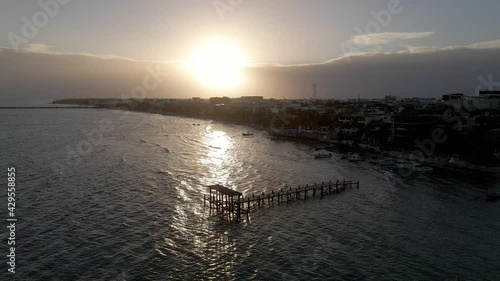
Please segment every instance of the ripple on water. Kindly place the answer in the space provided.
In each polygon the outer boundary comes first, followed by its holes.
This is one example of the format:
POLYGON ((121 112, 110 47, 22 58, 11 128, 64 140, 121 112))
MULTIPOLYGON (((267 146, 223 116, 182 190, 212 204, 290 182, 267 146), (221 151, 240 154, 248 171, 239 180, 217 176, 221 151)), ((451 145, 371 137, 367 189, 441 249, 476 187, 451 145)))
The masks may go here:
POLYGON ((256 133, 253 138, 241 138, 245 127, 202 121, 195 121, 207 127, 191 126, 192 120, 159 115, 129 114, 125 121, 118 121, 119 116, 103 111, 95 116, 86 111, 40 111, 30 116, 0 112, 0 123, 8 134, 1 140, 11 151, 0 150, 0 159, 10 159, 11 155, 16 155, 20 183, 19 216, 24 219, 18 236, 23 245, 18 249, 25 265, 17 276, 24 280, 287 280, 432 280, 458 277, 468 280, 494 280, 498 275, 497 250, 500 228, 498 203, 488 204, 475 198, 487 186, 493 186, 497 181, 486 178, 455 179, 439 175, 424 175, 404 179, 396 173, 361 163, 351 163, 338 159, 338 153, 329 161, 316 161, 311 158, 313 150, 304 145, 284 142, 269 142, 265 133, 256 133), (361 189, 320 199, 294 203, 253 213, 248 221, 233 225, 213 218, 204 212, 201 197, 210 183, 221 183, 248 194, 278 189, 286 182, 292 186, 333 179, 361 180, 361 189), (99 122, 100 118, 109 118, 117 122, 117 129, 105 135, 102 146, 63 174, 55 174, 47 164, 56 161, 65 164, 66 146, 75 146, 83 137, 78 125, 90 128, 99 122), (34 127, 41 128, 37 133, 29 130, 34 127))

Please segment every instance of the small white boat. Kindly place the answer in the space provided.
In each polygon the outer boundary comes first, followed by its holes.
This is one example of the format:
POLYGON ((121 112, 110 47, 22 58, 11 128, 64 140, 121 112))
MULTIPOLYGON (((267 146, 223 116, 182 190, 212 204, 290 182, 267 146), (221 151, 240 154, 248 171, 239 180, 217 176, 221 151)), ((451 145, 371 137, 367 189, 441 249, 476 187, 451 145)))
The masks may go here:
POLYGON ((356 153, 349 153, 347 159, 352 162, 356 162, 365 160, 358 154, 356 153))
POLYGON ((447 165, 452 166, 458 166, 459 162, 458 160, 458 156, 454 156, 450 157, 450 158, 447 163, 447 165))
POLYGON ((243 136, 253 136, 253 133, 249 131, 245 132, 247 133, 242 133, 243 136))

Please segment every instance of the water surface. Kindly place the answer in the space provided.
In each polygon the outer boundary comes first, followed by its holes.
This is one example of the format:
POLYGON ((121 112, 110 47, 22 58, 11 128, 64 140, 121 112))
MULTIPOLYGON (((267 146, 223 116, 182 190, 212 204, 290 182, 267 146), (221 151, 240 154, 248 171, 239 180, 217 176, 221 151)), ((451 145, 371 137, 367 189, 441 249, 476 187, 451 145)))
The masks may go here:
POLYGON ((351 163, 339 159, 337 152, 332 159, 314 160, 312 148, 302 144, 270 141, 265 131, 256 131, 252 139, 240 136, 249 128, 204 120, 105 110, 2 110, 0 114, 0 156, 3 168, 13 164, 17 169, 18 260, 16 277, 20 280, 453 280, 499 280, 500 264, 497 258, 500 240, 499 203, 486 203, 483 198, 484 188, 496 186, 497 179, 485 176, 415 175, 409 178, 363 163, 351 163), (204 213, 202 200, 207 185, 219 183, 247 194, 278 189, 285 181, 292 185, 336 179, 359 180, 362 188, 323 198, 290 204, 253 213, 249 220, 238 224, 222 222, 204 213), (102 132, 100 122, 114 127, 102 132), (96 143, 88 147, 89 136, 96 143), (80 150, 85 156, 73 157, 80 150))

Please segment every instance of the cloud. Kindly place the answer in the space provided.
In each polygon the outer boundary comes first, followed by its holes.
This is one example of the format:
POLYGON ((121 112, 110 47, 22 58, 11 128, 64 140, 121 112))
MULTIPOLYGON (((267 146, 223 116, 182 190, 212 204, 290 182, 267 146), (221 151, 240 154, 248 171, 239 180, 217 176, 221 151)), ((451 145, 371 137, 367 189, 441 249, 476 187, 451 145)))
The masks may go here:
POLYGON ((32 43, 33 44, 29 44, 26 48, 20 49, 23 51, 33 52, 38 53, 49 53, 53 47, 54 46, 44 44, 40 44, 32 43))
POLYGON ((500 48, 500 40, 494 40, 492 41, 488 41, 480 42, 468 45, 467 47, 469 48, 478 49, 483 49, 496 48, 500 48))
POLYGON ((500 40, 494 40, 490 41, 479 42, 467 45, 463 45, 447 46, 443 47, 432 45, 434 46, 420 46, 402 45, 406 49, 397 53, 416 53, 414 54, 423 53, 428 53, 446 51, 453 50, 476 49, 474 50, 487 49, 500 49, 500 40))
POLYGON ((82 56, 99 59, 116 60, 124 60, 134 62, 152 63, 171 64, 177 64, 183 62, 180 60, 158 61, 148 61, 137 59, 120 56, 115 55, 103 54, 78 53, 72 52, 63 52, 54 50, 54 46, 45 44, 30 44, 23 48, 16 49, 5 47, 0 45, 0 52, 7 52, 13 54, 39 54, 59 56, 82 56))
POLYGON ((380 46, 389 44, 395 41, 408 40, 412 40, 419 39, 435 35, 435 32, 385 32, 383 33, 375 33, 355 35, 349 39, 348 43, 353 45, 359 48, 380 46))
POLYGON ((272 67, 252 69, 251 76, 253 81, 259 81, 255 85, 255 92, 262 94, 275 93, 279 97, 307 98, 312 96, 311 83, 316 82, 318 87, 318 96, 322 98, 355 98, 358 94, 363 98, 379 98, 389 94, 401 97, 437 97, 452 92, 462 92, 468 95, 473 95, 476 87, 481 83, 477 77, 487 77, 491 74, 495 82, 500 80, 500 48, 482 49, 469 49, 463 48, 415 53, 397 53, 354 55, 348 59, 345 57, 333 60, 326 64, 311 65, 306 67, 272 67))
POLYGON ((413 54, 421 54, 453 50, 474 49, 500 49, 500 40, 484 41, 466 45, 442 46, 430 45, 426 46, 400 45, 391 46, 393 50, 389 52, 385 51, 388 44, 398 40, 410 40, 422 38, 434 35, 434 32, 410 32, 406 33, 376 33, 365 35, 358 35, 354 36, 347 42, 341 44, 341 49, 345 52, 342 57, 327 61, 326 63, 330 63, 340 59, 353 57, 354 56, 362 56, 382 54, 402 54, 406 53, 413 54))
POLYGON ((456 49, 458 48, 450 47, 428 46, 418 46, 404 45, 401 47, 404 47, 406 49, 399 52, 397 53, 405 53, 418 54, 427 53, 436 52, 444 50, 456 49))
MULTIPOLYGON (((402 97, 421 96, 437 96, 451 92, 462 92, 472 95, 479 82, 478 76, 487 77, 491 74, 495 82, 500 80, 500 39, 461 46, 403 46, 405 51, 383 52, 371 52, 341 57, 318 64, 286 65, 268 63, 255 65, 243 70, 249 86, 237 91, 223 94, 228 96, 257 95, 279 98, 303 98, 312 96, 311 83, 316 82, 318 86, 318 95, 322 98, 334 98, 357 97, 358 93, 363 98, 373 98, 391 94, 402 97)), ((129 94, 134 87, 140 84, 147 73, 146 66, 156 67, 155 63, 108 56, 51 52, 51 48, 39 46, 27 51, 17 53, 12 49, 0 48, 0 105, 5 98, 18 97, 26 100, 86 97, 118 98, 124 94, 129 94)), ((161 66, 172 75, 148 97, 181 98, 189 98, 195 96, 207 97, 221 95, 220 92, 208 90, 196 83, 196 79, 184 73, 177 63, 166 63, 161 66)))
POLYGON ((14 99, 28 102, 32 100, 50 100, 62 98, 83 98, 87 97, 108 98, 119 98, 123 96, 131 96, 132 92, 137 86, 142 85, 147 75, 161 75, 157 73, 168 73, 169 75, 156 89, 148 92, 148 97, 153 98, 157 97, 170 98, 189 98, 193 96, 210 96, 220 94, 204 88, 190 75, 185 70, 178 61, 158 62, 128 59, 114 56, 56 52, 40 47, 18 50, 0 47, 0 90, 0 105, 14 99), (153 74, 149 69, 153 69, 153 74))

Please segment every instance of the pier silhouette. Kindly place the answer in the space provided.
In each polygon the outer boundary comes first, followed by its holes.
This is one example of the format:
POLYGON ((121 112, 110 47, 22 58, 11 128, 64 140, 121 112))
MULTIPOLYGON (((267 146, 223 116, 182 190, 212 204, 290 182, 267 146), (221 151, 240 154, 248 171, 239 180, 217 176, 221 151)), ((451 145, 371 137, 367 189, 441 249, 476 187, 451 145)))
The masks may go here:
POLYGON ((242 193, 220 185, 215 185, 209 186, 209 195, 204 195, 204 207, 208 207, 210 214, 214 214, 224 219, 231 221, 240 221, 243 213, 248 218, 251 211, 273 206, 278 205, 287 204, 294 201, 303 200, 310 198, 323 197, 330 194, 338 194, 354 187, 359 190, 359 181, 355 182, 346 180, 338 181, 332 182, 332 181, 303 185, 295 188, 289 187, 284 187, 278 190, 272 191, 267 193, 263 192, 258 194, 254 194, 244 197, 242 193))

